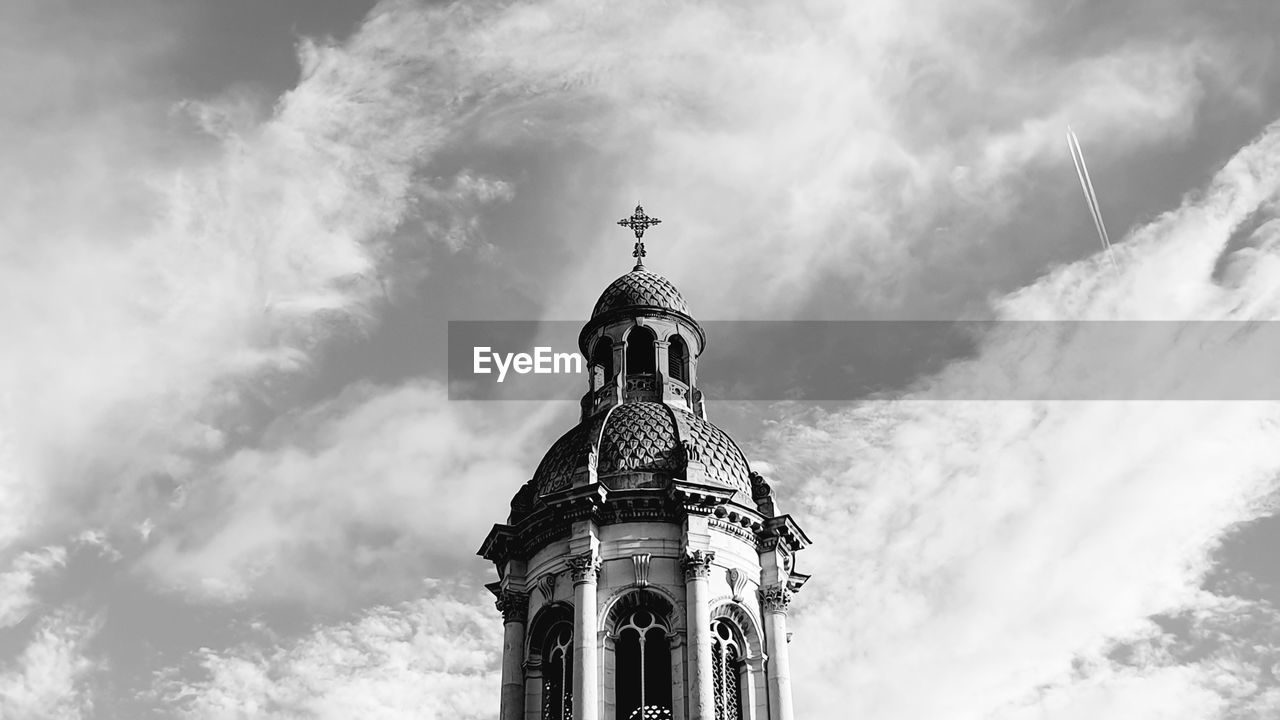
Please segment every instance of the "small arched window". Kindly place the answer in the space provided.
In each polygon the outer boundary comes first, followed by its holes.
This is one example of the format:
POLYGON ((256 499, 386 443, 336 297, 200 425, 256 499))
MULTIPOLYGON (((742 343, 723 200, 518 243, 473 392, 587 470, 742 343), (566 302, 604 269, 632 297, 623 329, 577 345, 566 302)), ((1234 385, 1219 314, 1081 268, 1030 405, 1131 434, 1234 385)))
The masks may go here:
POLYGON ((626 372, 628 376, 642 374, 651 374, 655 372, 654 334, 644 327, 636 327, 631 330, 626 339, 626 372))
POLYGON ((562 622, 553 627, 547 634, 542 653, 543 663, 542 720, 570 720, 573 716, 572 708, 573 646, 572 626, 562 622))
POLYGON ((618 634, 616 672, 616 698, 617 720, 649 720, 672 717, 671 652, 666 630, 654 613, 645 609, 636 609, 619 625, 618 634))
POLYGON ((601 368, 602 376, 602 380, 607 381, 614 376, 613 366, 613 345, 611 340, 607 337, 602 337, 596 343, 592 352, 591 364, 596 367, 601 368))
POLYGON ((717 619, 712 626, 713 687, 715 708, 714 720, 743 720, 741 689, 742 648, 736 628, 726 619, 717 619))
POLYGON ((687 384, 689 380, 688 352, 685 342, 678 336, 673 336, 669 343, 668 352, 669 367, 667 372, 671 378, 687 384))

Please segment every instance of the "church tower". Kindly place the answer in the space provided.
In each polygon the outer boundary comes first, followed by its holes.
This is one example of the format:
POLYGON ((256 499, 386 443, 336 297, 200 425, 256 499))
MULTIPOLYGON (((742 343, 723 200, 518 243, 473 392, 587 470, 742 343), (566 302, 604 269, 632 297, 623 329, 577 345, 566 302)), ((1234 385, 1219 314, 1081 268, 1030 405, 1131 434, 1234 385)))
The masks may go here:
POLYGON ((659 222, 639 208, 619 224, 635 231, 637 265, 604 289, 579 337, 579 348, 589 363, 589 387, 581 401, 581 421, 556 441, 512 501, 507 522, 493 526, 478 554, 495 563, 500 580, 491 584, 504 625, 500 720, 793 720, 786 614, 791 597, 809 577, 795 571, 795 554, 810 542, 792 517, 780 512, 768 482, 752 470, 737 444, 707 419, 697 364, 708 339, 672 282, 644 268, 643 230, 659 222))

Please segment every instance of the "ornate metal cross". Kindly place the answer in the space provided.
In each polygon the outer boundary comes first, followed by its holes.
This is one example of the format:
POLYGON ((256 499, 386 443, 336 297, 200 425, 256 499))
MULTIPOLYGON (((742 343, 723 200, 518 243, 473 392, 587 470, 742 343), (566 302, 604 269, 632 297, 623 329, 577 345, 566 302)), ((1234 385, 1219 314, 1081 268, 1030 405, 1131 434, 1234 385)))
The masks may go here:
POLYGON ((636 268, 643 268, 643 259, 646 255, 644 245, 642 240, 645 230, 650 227, 662 223, 660 219, 647 216, 641 205, 637 205, 632 216, 617 221, 618 225, 633 230, 636 240, 633 257, 637 258, 636 268))

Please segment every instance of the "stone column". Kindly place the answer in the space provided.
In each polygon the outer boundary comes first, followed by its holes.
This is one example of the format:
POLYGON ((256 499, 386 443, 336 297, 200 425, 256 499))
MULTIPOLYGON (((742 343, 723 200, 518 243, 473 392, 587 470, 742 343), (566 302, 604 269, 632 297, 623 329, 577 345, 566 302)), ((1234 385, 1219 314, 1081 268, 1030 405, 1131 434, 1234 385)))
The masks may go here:
POLYGON ((687 625, 689 656, 689 671, 690 687, 687 693, 690 705, 690 720, 714 720, 715 715, 712 660, 710 589, 709 584, 710 568, 715 552, 700 550, 689 550, 682 559, 686 583, 686 601, 689 620, 687 625))
POLYGON ((792 592, 782 583, 762 588, 761 597, 765 618, 766 650, 768 658, 766 671, 770 713, 770 720, 794 720, 792 700, 786 621, 787 612, 792 592))
POLYGON ((523 673, 525 634, 528 610, 529 593, 503 590, 497 596, 496 605, 503 615, 504 625, 504 640, 501 676, 500 720, 523 720, 525 691, 523 673))
POLYGON ((660 396, 665 399, 667 393, 666 382, 669 378, 669 341, 665 340, 655 340, 654 344, 655 356, 655 377, 658 381, 658 388, 660 396))
POLYGON ((568 563, 574 587, 575 616, 573 646, 573 720, 598 720, 599 705, 598 696, 598 677, 599 669, 597 639, 598 630, 597 583, 602 561, 593 549, 570 558, 568 563))

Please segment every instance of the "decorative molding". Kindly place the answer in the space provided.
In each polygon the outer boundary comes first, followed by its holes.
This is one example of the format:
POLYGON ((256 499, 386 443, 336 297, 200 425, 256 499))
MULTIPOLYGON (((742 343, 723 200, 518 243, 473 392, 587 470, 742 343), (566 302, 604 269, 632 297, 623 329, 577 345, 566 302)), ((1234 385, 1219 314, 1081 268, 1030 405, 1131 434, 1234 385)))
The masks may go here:
POLYGON ((715 555, 714 551, 707 551, 696 549, 687 551, 681 559, 681 566, 684 572, 686 580, 710 578, 710 567, 715 555))
POLYGON ((720 531, 727 535, 737 538, 749 544, 755 545, 756 541, 756 535, 751 529, 719 517, 711 517, 709 520, 709 527, 720 531))
POLYGON ((682 463, 686 464, 690 462, 701 462, 701 458, 700 451, 697 445, 687 439, 681 439, 677 448, 682 463))
POLYGON ((783 584, 775 584, 761 589, 760 594, 763 607, 766 612, 785 614, 787 613, 793 592, 783 584))
POLYGON ((557 576, 556 572, 548 572, 539 578, 534 587, 540 592, 545 602, 552 602, 554 598, 554 593, 557 576))
POLYGON ((629 586, 618 589, 600 606, 599 619, 601 629, 606 631, 606 638, 616 633, 618 624, 629 613, 637 609, 647 609, 664 619, 664 623, 669 629, 669 634, 684 631, 685 614, 680 600, 673 596, 670 591, 659 585, 651 584, 643 589, 629 586))
POLYGON ((759 500, 772 495, 772 489, 770 483, 758 472, 752 471, 748 474, 752 490, 753 499, 759 500))
POLYGON ((712 611, 711 616, 713 621, 717 619, 727 619, 733 622, 737 626, 745 641, 750 655, 754 656, 763 654, 762 633, 758 607, 754 610, 745 603, 734 602, 727 598, 722 597, 711 602, 712 611))
POLYGON ((649 583, 649 572, 651 556, 649 553, 644 553, 632 555, 633 568, 636 584, 641 587, 646 587, 649 583))
POLYGON ((648 393, 655 392, 657 388, 657 383, 655 377, 650 374, 636 374, 626 377, 624 386, 627 393, 648 393))
POLYGON ((727 572, 728 581, 732 591, 732 599, 737 602, 742 602, 743 598, 743 591, 747 585, 748 579, 747 573, 738 568, 730 568, 727 572))
POLYGON ((596 582, 602 565, 602 560, 594 550, 589 550, 579 555, 570 557, 567 562, 574 585, 596 582))
POLYGON ((631 504, 625 505, 614 503, 606 505, 600 512, 601 523, 606 524, 625 522, 649 521, 656 522, 678 522, 682 519, 682 515, 674 510, 663 505, 660 499, 648 501, 637 499, 631 504))
POLYGON ((497 593, 495 603, 496 608, 503 614, 504 623, 523 623, 527 621, 529 602, 529 592, 520 592, 504 589, 497 593))

